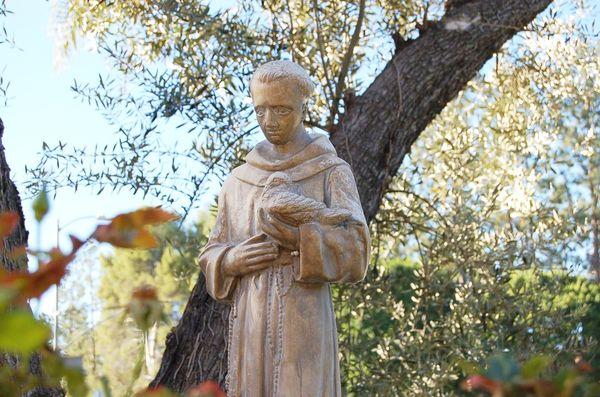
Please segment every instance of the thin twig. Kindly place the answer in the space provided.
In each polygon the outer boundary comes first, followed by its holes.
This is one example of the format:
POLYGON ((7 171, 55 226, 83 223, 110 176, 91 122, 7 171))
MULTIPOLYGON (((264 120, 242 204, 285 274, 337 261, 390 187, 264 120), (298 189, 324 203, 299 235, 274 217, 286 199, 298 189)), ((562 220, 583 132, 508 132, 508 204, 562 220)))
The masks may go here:
POLYGON ((361 0, 359 4, 359 9, 358 18, 347 49, 343 57, 336 87, 335 93, 332 99, 332 106, 330 115, 330 119, 328 123, 329 127, 333 126, 334 120, 338 112, 340 100, 345 86, 345 81, 349 71, 351 62, 355 47, 358 45, 365 13, 365 0, 361 0))
POLYGON ((321 26, 319 17, 318 12, 318 0, 313 0, 313 7, 315 15, 316 30, 317 38, 317 44, 325 77, 327 88, 328 88, 333 99, 334 95, 334 91, 331 85, 331 78, 329 75, 329 71, 330 67, 325 54, 324 48, 323 39, 321 35, 321 26))

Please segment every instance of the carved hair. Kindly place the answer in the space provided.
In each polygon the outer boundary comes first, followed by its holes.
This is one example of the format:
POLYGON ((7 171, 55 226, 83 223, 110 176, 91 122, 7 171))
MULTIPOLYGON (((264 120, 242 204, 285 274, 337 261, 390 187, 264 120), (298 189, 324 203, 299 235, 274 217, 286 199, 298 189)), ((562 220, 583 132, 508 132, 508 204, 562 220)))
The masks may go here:
POLYGON ((250 81, 250 90, 252 90, 252 86, 255 81, 264 83, 268 83, 280 80, 290 80, 296 83, 305 99, 311 95, 314 89, 314 85, 309 76, 306 70, 299 65, 291 61, 285 60, 276 60, 261 65, 254 72, 250 81))

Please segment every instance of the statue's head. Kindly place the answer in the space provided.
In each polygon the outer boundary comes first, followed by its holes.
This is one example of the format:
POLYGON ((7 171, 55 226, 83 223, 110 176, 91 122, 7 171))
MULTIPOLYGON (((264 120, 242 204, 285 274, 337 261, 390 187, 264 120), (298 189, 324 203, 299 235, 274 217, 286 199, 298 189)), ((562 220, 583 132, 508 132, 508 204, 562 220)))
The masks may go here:
POLYGON ((250 88, 252 99, 258 122, 267 140, 274 145, 282 145, 292 140, 302 124, 307 100, 314 90, 314 86, 307 72, 300 66, 293 62, 285 60, 279 60, 266 63, 256 69, 250 82, 250 88))

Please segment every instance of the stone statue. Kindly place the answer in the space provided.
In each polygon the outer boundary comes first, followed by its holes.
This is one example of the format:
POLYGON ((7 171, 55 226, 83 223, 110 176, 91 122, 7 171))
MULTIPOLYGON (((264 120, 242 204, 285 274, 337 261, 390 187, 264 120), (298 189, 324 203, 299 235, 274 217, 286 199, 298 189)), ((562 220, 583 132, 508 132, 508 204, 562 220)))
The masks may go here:
POLYGON ((218 213, 214 229, 198 260, 206 278, 207 289, 213 298, 231 304, 228 338, 228 366, 227 389, 229 396, 261 397, 281 396, 290 397, 302 396, 317 397, 341 396, 336 327, 330 288, 332 282, 358 282, 364 278, 369 260, 370 238, 353 175, 350 166, 336 155, 335 149, 325 135, 307 132, 303 124, 306 102, 314 87, 306 71, 291 61, 273 61, 260 66, 251 78, 250 90, 258 122, 265 137, 246 157, 246 163, 233 170, 224 183, 218 199, 218 213))

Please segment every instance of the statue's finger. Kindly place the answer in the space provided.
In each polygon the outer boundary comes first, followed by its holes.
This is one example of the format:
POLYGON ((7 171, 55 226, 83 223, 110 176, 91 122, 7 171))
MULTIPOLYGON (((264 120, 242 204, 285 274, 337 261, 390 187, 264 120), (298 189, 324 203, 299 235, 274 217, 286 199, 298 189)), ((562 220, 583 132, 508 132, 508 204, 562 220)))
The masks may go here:
POLYGON ((256 267, 256 265, 263 264, 266 262, 269 262, 274 260, 278 258, 278 254, 264 254, 266 255, 261 255, 251 258, 246 261, 246 264, 250 267, 256 267))
POLYGON ((260 222, 260 225, 264 233, 265 233, 273 237, 273 236, 278 234, 279 229, 273 223, 266 221, 262 221, 264 222, 260 222))
POLYGON ((259 249, 276 247, 276 243, 271 240, 263 242, 255 243, 254 243, 247 246, 247 251, 251 251, 259 249))
POLYGON ((259 233, 245 240, 244 243, 248 244, 250 243, 261 242, 265 240, 267 236, 267 235, 263 233, 259 233))
POLYGON ((278 247, 274 246, 270 246, 268 247, 263 247, 263 248, 246 251, 246 255, 248 258, 253 257, 260 256, 258 255, 272 254, 276 254, 280 253, 278 247))

